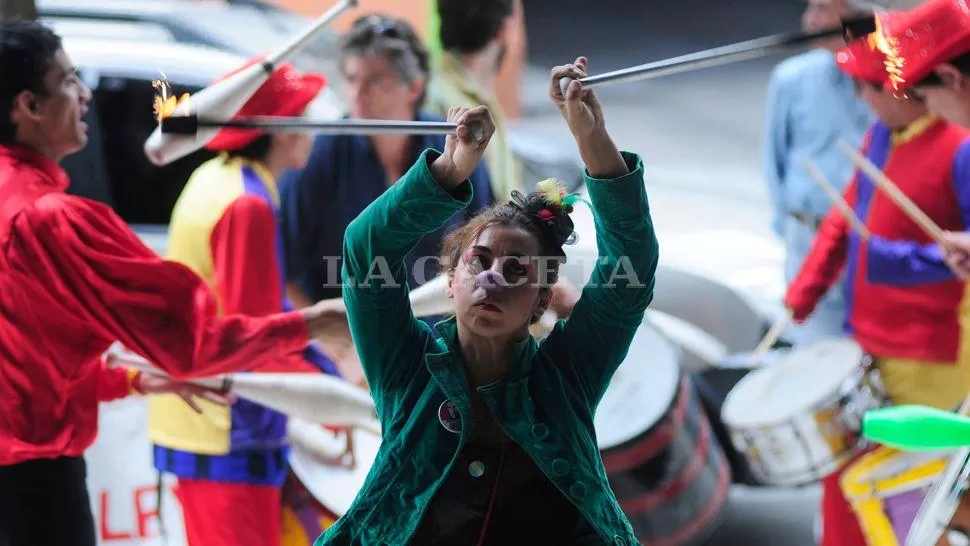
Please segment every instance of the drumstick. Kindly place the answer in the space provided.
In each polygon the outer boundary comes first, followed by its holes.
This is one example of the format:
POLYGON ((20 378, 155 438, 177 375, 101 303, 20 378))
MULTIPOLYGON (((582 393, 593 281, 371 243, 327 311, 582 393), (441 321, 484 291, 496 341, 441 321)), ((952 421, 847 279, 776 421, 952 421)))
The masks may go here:
POLYGON ((841 139, 837 144, 843 153, 862 171, 915 223, 928 235, 943 248, 949 248, 943 236, 943 230, 931 219, 911 200, 875 165, 856 150, 841 139))
POLYGON ((785 316, 778 320, 766 334, 751 355, 750 363, 752 367, 756 367, 760 365, 761 360, 765 355, 777 341, 780 336, 789 325, 792 319, 792 311, 786 310, 785 316))
POLYGON ((830 183, 818 167, 807 158, 804 161, 805 166, 810 175, 816 182, 827 194, 854 230, 864 239, 868 239, 870 234, 869 231, 842 196, 830 183))
MULTIPOLYGON (((593 76, 588 76, 580 79, 584 89, 591 89, 606 85, 648 79, 698 69, 722 65, 766 56, 777 52, 811 43, 819 39, 842 35, 848 43, 858 36, 873 33, 876 29, 875 16, 867 15, 860 18, 843 21, 842 25, 815 32, 801 32, 783 33, 709 49, 702 51, 593 76)), ((569 78, 562 78, 558 84, 564 96, 569 85, 573 80, 569 78)))

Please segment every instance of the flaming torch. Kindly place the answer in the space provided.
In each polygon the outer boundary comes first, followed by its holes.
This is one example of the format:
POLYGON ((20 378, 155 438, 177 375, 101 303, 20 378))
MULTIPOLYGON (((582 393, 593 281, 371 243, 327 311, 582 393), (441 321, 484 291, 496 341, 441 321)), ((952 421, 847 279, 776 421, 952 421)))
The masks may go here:
MULTIPOLYGON (((230 119, 245 105, 252 96, 266 81, 279 65, 307 46, 330 23, 349 9, 357 6, 357 0, 341 0, 337 5, 314 21, 309 28, 260 63, 253 64, 225 79, 207 87, 192 96, 193 107, 202 115, 216 119, 230 119)), ((162 133, 161 121, 173 117, 189 115, 188 100, 175 102, 174 110, 169 108, 171 95, 157 97, 156 104, 156 117, 160 118, 160 124, 146 141, 144 149, 149 159, 158 166, 166 165, 202 148, 218 134, 218 128, 210 127, 188 134, 183 132, 178 134, 162 133)))

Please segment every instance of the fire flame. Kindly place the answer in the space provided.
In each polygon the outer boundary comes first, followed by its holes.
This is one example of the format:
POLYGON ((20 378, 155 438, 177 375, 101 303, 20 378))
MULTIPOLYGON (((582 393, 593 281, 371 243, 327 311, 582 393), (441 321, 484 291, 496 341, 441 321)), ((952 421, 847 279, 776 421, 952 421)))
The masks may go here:
POLYGON ((882 24, 881 19, 877 16, 875 19, 875 31, 867 36, 867 43, 871 50, 877 50, 884 54, 885 58, 884 62, 889 79, 895 89, 898 91, 901 84, 905 83, 905 79, 901 76, 904 63, 904 59, 899 56, 898 39, 887 34, 884 30, 882 24))
POLYGON ((189 109, 189 101, 190 95, 185 93, 177 99, 172 93, 171 87, 166 80, 165 75, 162 73, 162 80, 153 80, 152 85, 156 90, 156 94, 153 101, 153 112, 159 124, 163 118, 172 116, 180 106, 185 105, 185 111, 187 116, 189 109))

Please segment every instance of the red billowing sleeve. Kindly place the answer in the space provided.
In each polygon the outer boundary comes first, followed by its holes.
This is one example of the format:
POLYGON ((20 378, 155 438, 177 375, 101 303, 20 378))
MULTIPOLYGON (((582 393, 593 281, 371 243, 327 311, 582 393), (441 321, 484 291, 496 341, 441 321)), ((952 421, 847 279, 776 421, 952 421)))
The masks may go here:
POLYGON ((102 360, 98 374, 97 387, 97 398, 99 402, 108 402, 124 398, 137 392, 133 387, 133 380, 138 373, 137 370, 132 370, 121 367, 116 367, 108 366, 106 362, 102 360))
MULTIPOLYGON (((176 378, 190 378, 251 369, 263 363, 302 351, 309 344, 305 321, 298 312, 253 317, 236 314, 219 317, 216 299, 200 277, 183 265, 162 259, 146 246, 110 208, 100 203, 61 194, 51 194, 36 201, 34 208, 19 215, 14 223, 7 244, 10 267, 15 269, 24 282, 43 287, 45 312, 60 313, 77 321, 89 330, 93 340, 99 339, 107 346, 116 340, 176 378)), ((62 347, 63 354, 71 354, 73 347, 62 347)))
MULTIPOLYGON (((817 233, 811 250, 795 278, 789 287, 784 299, 785 306, 792 310, 794 321, 799 322, 804 321, 813 311, 818 302, 837 280, 847 260, 848 230, 852 228, 837 206, 833 206, 822 222, 817 233)), ((856 192, 856 182, 854 177, 842 196, 854 211, 856 192)))
MULTIPOLYGON (((254 196, 244 195, 233 202, 225 211, 210 235, 210 244, 213 258, 216 289, 225 314, 240 314, 257 317, 265 316, 280 312, 283 299, 283 284, 277 247, 277 221, 272 209, 264 200, 254 196)), ((254 367, 253 371, 278 372, 320 372, 316 368, 305 361, 301 354, 294 354, 254 367)))

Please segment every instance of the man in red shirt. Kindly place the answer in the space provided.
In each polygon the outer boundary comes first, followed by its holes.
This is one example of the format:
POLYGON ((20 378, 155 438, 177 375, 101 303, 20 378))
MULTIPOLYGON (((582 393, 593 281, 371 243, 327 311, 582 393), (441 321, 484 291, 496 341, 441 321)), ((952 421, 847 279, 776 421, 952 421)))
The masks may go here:
POLYGON ((0 102, 6 111, 0 118, 0 487, 0 546, 95 545, 95 531, 86 487, 83 454, 97 436, 98 403, 136 392, 187 392, 182 384, 107 367, 101 357, 115 340, 178 379, 244 370, 303 352, 313 336, 339 361, 354 354, 341 302, 330 300, 300 311, 256 317, 233 315, 219 317, 216 300, 202 279, 183 265, 163 260, 150 250, 108 206, 65 194, 69 180, 57 161, 85 147, 87 128, 82 119, 91 96, 66 55, 56 34, 36 22, 8 21, 0 24, 0 102))

